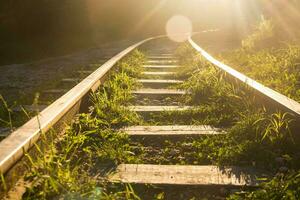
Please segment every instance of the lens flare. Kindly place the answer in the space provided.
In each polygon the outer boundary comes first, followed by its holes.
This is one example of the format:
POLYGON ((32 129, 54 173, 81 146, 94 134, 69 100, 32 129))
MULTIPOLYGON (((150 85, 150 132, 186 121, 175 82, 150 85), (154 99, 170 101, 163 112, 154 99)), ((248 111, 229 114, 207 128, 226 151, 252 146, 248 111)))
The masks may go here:
POLYGON ((168 20, 168 21, 166 25, 166 32, 168 37, 172 40, 176 42, 183 42, 187 40, 191 34, 193 30, 191 21, 187 17, 179 15, 177 15, 172 17, 168 20))

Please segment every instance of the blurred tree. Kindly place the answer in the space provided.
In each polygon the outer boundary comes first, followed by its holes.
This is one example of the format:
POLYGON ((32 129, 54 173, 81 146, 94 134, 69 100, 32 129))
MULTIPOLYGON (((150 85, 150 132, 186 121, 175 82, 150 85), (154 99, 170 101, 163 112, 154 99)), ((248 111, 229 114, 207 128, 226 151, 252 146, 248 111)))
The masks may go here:
POLYGON ((58 55, 76 47, 82 47, 82 45, 91 45, 91 34, 88 13, 86 7, 85 0, 8 0, 0 2, 0 36, 3 42, 0 45, 0 62, 5 63, 5 59, 13 59, 18 60, 27 57, 41 57, 48 56, 52 54, 58 54, 58 55), (23 52, 26 48, 26 54, 23 52))
POLYGON ((246 34, 251 24, 260 18, 262 6, 266 15, 271 16, 279 21, 287 22, 288 26, 296 26, 300 18, 295 18, 295 9, 300 10, 299 0, 242 0, 238 1, 226 0, 153 0, 149 1, 133 0, 21 0, 2 0, 0 3, 0 64, 15 62, 24 62, 24 60, 33 59, 64 54, 72 51, 115 39, 143 38, 152 35, 162 34, 165 30, 165 25, 167 21, 171 16, 176 14, 185 15, 191 19, 195 31, 206 29, 223 28, 232 29, 232 35, 246 34), (291 2, 289 8, 286 2, 291 2))

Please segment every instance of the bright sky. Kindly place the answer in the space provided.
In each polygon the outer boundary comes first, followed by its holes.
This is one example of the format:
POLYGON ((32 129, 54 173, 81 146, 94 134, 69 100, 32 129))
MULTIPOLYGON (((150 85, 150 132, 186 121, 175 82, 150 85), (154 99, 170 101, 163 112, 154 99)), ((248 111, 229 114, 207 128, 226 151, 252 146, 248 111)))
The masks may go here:
POLYGON ((182 16, 189 20, 192 25, 193 30, 198 31, 198 30, 220 28, 226 27, 228 28, 235 29, 242 34, 248 31, 253 24, 254 21, 259 19, 262 13, 261 2, 268 4, 265 9, 270 11, 277 20, 282 22, 282 25, 287 24, 291 20, 286 20, 285 16, 292 15, 299 15, 296 9, 290 4, 288 0, 274 0, 270 1, 256 0, 150 0, 96 0, 87 0, 87 5, 90 15, 91 22, 97 24, 100 20, 120 26, 124 26, 124 29, 128 30, 128 34, 153 33, 162 32, 166 30, 169 30, 167 26, 169 20, 175 16, 182 16), (287 12, 282 12, 283 8, 287 12))

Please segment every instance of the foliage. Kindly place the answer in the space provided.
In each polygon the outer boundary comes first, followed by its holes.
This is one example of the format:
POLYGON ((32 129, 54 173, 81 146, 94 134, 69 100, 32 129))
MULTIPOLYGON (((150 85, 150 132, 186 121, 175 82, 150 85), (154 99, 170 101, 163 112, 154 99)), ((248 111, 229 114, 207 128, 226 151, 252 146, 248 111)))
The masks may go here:
POLYGON ((278 112, 280 113, 274 113, 270 116, 268 118, 260 119, 267 121, 268 125, 265 130, 266 131, 262 132, 262 140, 268 139, 270 142, 275 143, 275 142, 284 140, 286 138, 292 139, 291 131, 290 130, 289 125, 290 125, 292 121, 293 120, 289 118, 287 113, 282 114, 282 113, 278 112))
MULTIPOLYGON (((185 103, 198 107, 198 110, 206 110, 205 115, 210 117, 215 116, 215 120, 220 119, 225 119, 220 121, 227 125, 229 125, 237 121, 239 117, 244 112, 254 110, 254 97, 249 99, 249 95, 253 92, 246 87, 247 86, 234 84, 228 81, 227 75, 212 65, 201 56, 194 52, 191 47, 185 44, 180 47, 178 53, 182 55, 179 56, 180 62, 183 63, 187 70, 182 73, 184 74, 188 74, 188 78, 184 83, 179 86, 179 88, 189 91, 189 94, 185 96, 185 103)), ((215 122, 214 125, 218 125, 215 122)), ((218 124, 222 126, 222 123, 218 124)))
POLYGON ((11 108, 13 106, 8 105, 8 104, 5 100, 1 94, 0 96, 0 124, 1 126, 5 125, 3 126, 8 127, 11 129, 13 128, 12 113, 13 112, 11 108))
MULTIPOLYGON (((299 156, 295 152, 299 151, 291 133, 289 126, 292 122, 292 117, 287 114, 278 112, 268 116, 263 116, 255 121, 254 126, 257 126, 259 135, 258 139, 262 141, 257 141, 259 145, 254 146, 256 150, 260 150, 256 154, 261 156, 259 160, 269 164, 271 169, 277 168, 281 173, 276 177, 261 185, 262 188, 253 192, 239 193, 233 195, 228 199, 299 199, 299 172, 293 172, 293 169, 299 170, 299 156)), ((273 48, 263 40, 271 36, 270 32, 265 34, 271 26, 269 22, 264 24, 266 30, 261 29, 260 34, 259 31, 248 37, 243 43, 243 48, 235 50, 231 52, 223 53, 221 57, 225 58, 226 62, 235 66, 240 71, 283 94, 288 96, 298 101, 300 100, 300 95, 299 83, 300 73, 298 65, 300 56, 300 47, 296 45, 285 44, 275 48, 273 48)), ((256 159, 256 164, 258 164, 256 159)))
POLYGON ((232 52, 228 52, 221 55, 222 58, 228 63, 233 65, 237 70, 242 72, 269 87, 287 96, 296 100, 296 101, 300 101, 300 90, 299 86, 300 72, 299 66, 300 54, 300 47, 293 45, 286 45, 282 47, 277 49, 272 48, 260 50, 255 52, 246 52, 242 50, 236 50, 232 52))
POLYGON ((146 58, 146 57, 142 52, 138 50, 134 50, 131 54, 131 55, 124 58, 123 61, 118 63, 117 66, 116 70, 120 72, 121 71, 125 71, 128 76, 137 78, 141 76, 142 68, 144 62, 145 64, 146 58))
POLYGON ((135 85, 135 83, 133 79, 129 77, 126 73, 122 72, 117 74, 113 75, 112 79, 105 83, 103 87, 98 91, 92 95, 92 101, 94 105, 93 108, 93 113, 97 118, 99 120, 103 120, 104 123, 106 123, 107 127, 123 126, 124 124, 136 121, 138 121, 138 116, 134 113, 127 112, 127 111, 124 105, 128 104, 132 97, 130 90, 132 90, 135 85))
POLYGON ((131 56, 127 57, 117 64, 115 71, 109 75, 109 80, 97 92, 92 95, 93 108, 90 113, 78 115, 73 124, 67 128, 65 134, 57 139, 49 138, 42 134, 43 138, 41 142, 41 146, 36 146, 38 153, 37 158, 27 155, 29 162, 29 172, 25 178, 30 184, 23 199, 47 199, 51 198, 64 199, 80 199, 84 198, 93 199, 121 199, 125 198, 134 199, 139 199, 130 185, 119 185, 117 192, 111 192, 110 186, 106 182, 104 175, 106 171, 121 162, 129 162, 133 163, 138 162, 139 157, 135 155, 135 147, 129 145, 130 139, 125 134, 115 129, 129 124, 137 120, 137 115, 127 110, 124 105, 128 103, 132 97, 129 92, 137 86, 136 81, 126 73, 132 73, 134 68, 138 69, 143 61, 143 56, 140 52, 134 51, 131 56))
POLYGON ((219 57, 224 60, 224 62, 234 66, 239 71, 275 90, 297 101, 300 101, 300 87, 299 89, 300 71, 299 65, 300 59, 300 46, 290 41, 287 44, 280 41, 277 35, 273 35, 274 30, 277 30, 272 21, 264 18, 263 17, 253 34, 249 35, 246 39, 242 41, 242 48, 237 49, 220 54, 219 57))
MULTIPOLYGON (((295 152, 297 148, 290 140, 286 140, 282 138, 277 140, 276 143, 274 141, 266 140, 262 141, 261 139, 272 124, 271 122, 267 123, 256 123, 267 116, 269 116, 263 112, 258 113, 248 113, 244 116, 233 126, 227 130, 227 134, 221 139, 216 137, 214 138, 208 138, 195 142, 195 145, 206 151, 199 151, 201 156, 205 156, 209 158, 211 162, 221 165, 254 165, 260 168, 267 168, 271 171, 275 171, 279 169, 280 165, 277 164, 276 158, 280 157, 286 154, 288 154, 296 158, 298 156, 295 152), (285 148, 288 144, 289 148, 285 148)), ((280 134, 285 134, 286 130, 284 128, 280 134)), ((276 120, 273 115, 271 120, 276 120)), ((289 137, 289 135, 284 135, 284 138, 289 137)))
POLYGON ((279 174, 271 180, 269 182, 262 184, 262 189, 257 190, 252 192, 247 192, 239 193, 231 195, 228 199, 233 200, 251 200, 255 199, 260 200, 268 199, 277 200, 293 200, 300 199, 300 171, 296 172, 292 172, 287 175, 281 174, 279 174))
MULTIPOLYGON (((282 138, 277 138, 277 141, 266 140, 262 140, 265 133, 273 123, 263 120, 269 118, 272 120, 277 120, 276 117, 268 115, 264 110, 253 112, 248 112, 238 118, 240 119, 229 128, 225 129, 225 134, 210 136, 205 136, 189 138, 182 141, 174 141, 170 140, 164 141, 156 140, 151 145, 149 144, 144 148, 142 157, 144 162, 148 163, 167 164, 213 164, 223 166, 230 166, 234 165, 243 166, 254 166, 267 169, 271 172, 274 172, 278 170, 282 167, 297 168, 300 163, 297 161, 298 157, 297 151, 298 147, 290 139, 290 135, 286 135, 282 138), (159 148, 155 146, 162 144, 159 148)), ((285 134, 287 130, 282 130, 281 135, 285 134)), ((202 125, 207 123, 198 123, 202 125)), ((197 124, 195 121, 193 125, 197 124)))
POLYGON ((30 182, 31 187, 28 188, 26 193, 24 199, 30 199, 34 198, 43 199, 47 199, 51 197, 57 196, 62 194, 62 197, 71 193, 79 193, 84 194, 92 189, 95 185, 95 180, 91 177, 88 176, 87 172, 79 168, 83 164, 87 166, 91 165, 81 159, 77 160, 79 155, 79 149, 87 140, 89 138, 81 134, 75 135, 71 131, 72 135, 68 135, 68 138, 62 141, 59 146, 52 140, 50 144, 45 138, 43 141, 43 149, 40 149, 37 145, 36 148, 40 155, 35 159, 27 155, 30 162, 30 173, 26 176, 25 180, 30 182), (75 161, 77 165, 73 165, 75 161), (59 152, 59 147, 61 148, 59 152))
POLYGON ((136 50, 132 53, 130 57, 126 57, 123 61, 117 64, 115 71, 111 74, 109 79, 96 93, 92 95, 93 109, 93 113, 99 121, 103 121, 105 126, 106 127, 111 128, 109 127, 117 128, 116 126, 122 127, 126 124, 131 124, 140 120, 136 113, 130 112, 125 108, 125 105, 128 105, 133 98, 131 91, 135 88, 139 87, 139 84, 131 77, 136 77, 140 76, 143 62, 145 61, 145 56, 140 52, 136 50))
POLYGON ((180 69, 180 73, 178 70, 177 77, 179 78, 183 78, 181 79, 188 78, 201 67, 206 67, 204 66, 200 66, 204 64, 205 65, 207 64, 202 57, 198 56, 197 57, 197 52, 186 43, 184 43, 178 47, 175 53, 175 54, 179 61, 180 66, 184 67, 182 68, 184 69, 180 69))
POLYGON ((270 20, 265 19, 264 15, 263 17, 262 15, 261 20, 257 27, 256 27, 254 32, 245 39, 242 42, 242 48, 247 51, 252 51, 255 49, 260 48, 258 47, 264 44, 262 43, 267 43, 269 39, 271 39, 274 34, 274 25, 272 21, 270 20))
MULTIPOLYGON (((228 63, 235 66, 237 70, 242 72, 256 80, 293 99, 300 102, 300 90, 299 85, 300 73, 299 69, 300 49, 298 45, 279 43, 276 39, 272 41, 270 40, 273 36, 273 31, 274 27, 271 21, 263 19, 261 23, 253 34, 247 37, 242 43, 243 48, 228 52, 222 53, 221 57, 228 63)), ((255 140, 258 145, 254 146, 258 153, 261 157, 260 161, 270 165, 270 169, 276 169, 280 172, 276 177, 261 185, 262 188, 253 192, 239 193, 233 195, 228 199, 299 199, 299 188, 300 184, 299 179, 299 169, 299 155, 295 152, 299 151, 290 129, 290 125, 293 121, 293 117, 287 113, 278 112, 270 115, 265 114, 256 120, 252 126, 256 128, 257 135, 255 140)), ((253 143, 253 140, 249 140, 249 143, 253 143)), ((256 165, 258 160, 256 159, 256 165)))
POLYGON ((221 71, 210 65, 206 65, 206 67, 201 68, 188 79, 181 87, 191 92, 186 98, 186 102, 190 104, 203 106, 203 105, 217 109, 214 113, 224 115, 231 115, 231 122, 235 121, 236 116, 242 111, 243 112, 244 108, 251 109, 252 98, 246 98, 247 96, 245 88, 241 86, 238 87, 226 81, 224 75, 221 71))
MULTIPOLYGON (((140 199, 130 185, 116 185, 112 186, 107 183, 105 177, 110 170, 120 163, 183 164, 196 164, 237 165, 254 166, 267 169, 272 172, 287 172, 299 167, 298 149, 294 142, 290 126, 293 116, 286 113, 276 113, 270 114, 263 108, 257 106, 254 99, 247 96, 252 91, 245 86, 229 82, 225 74, 198 56, 189 46, 185 45, 178 50, 179 62, 187 68, 180 76, 189 78, 178 87, 191 92, 184 97, 182 103, 196 106, 191 110, 176 112, 164 112, 159 115, 153 115, 147 124, 204 124, 222 127, 226 134, 185 139, 184 141, 163 140, 147 141, 149 145, 143 145, 138 141, 133 141, 119 129, 125 125, 140 124, 142 120, 137 114, 127 110, 125 105, 130 105, 133 99, 130 91, 140 86, 132 76, 139 78, 144 57, 138 52, 133 52, 132 56, 140 58, 125 57, 109 75, 105 84, 91 96, 93 105, 90 113, 79 115, 63 137, 44 144, 40 150, 41 157, 35 158, 27 157, 32 161, 30 165, 30 172, 25 179, 32 184, 25 195, 26 199, 39 198, 43 199, 56 198, 136 199, 140 199), (134 70, 137 65, 138 70, 134 70)), ((155 194, 157 198, 164 196, 155 194)), ((231 198, 239 198, 238 194, 231 198)))
POLYGON ((206 108, 207 112, 203 112, 203 109, 198 110, 198 114, 194 119, 193 115, 188 115, 195 120, 194 125, 198 119, 201 124, 210 124, 216 126, 225 126, 227 134, 223 136, 210 137, 194 140, 193 144, 195 155, 192 156, 197 158, 199 162, 203 161, 213 163, 220 165, 253 165, 275 171, 280 167, 276 163, 276 158, 281 157, 284 155, 289 155, 293 158, 291 162, 294 167, 298 166, 296 151, 297 148, 295 144, 289 127, 292 122, 293 116, 286 113, 274 113, 269 114, 264 108, 260 108, 255 102, 255 95, 250 95, 252 98, 248 96, 253 92, 244 85, 236 84, 233 81, 229 82, 225 74, 204 60, 192 58, 198 56, 194 53, 191 54, 192 50, 188 50, 189 46, 185 46, 180 49, 183 58, 182 63, 189 65, 197 66, 197 68, 190 66, 193 70, 191 77, 179 87, 190 91, 190 94, 186 96, 185 101, 200 108, 206 108), (185 60, 188 56, 192 61, 185 60), (197 59, 198 65, 193 63, 197 59))

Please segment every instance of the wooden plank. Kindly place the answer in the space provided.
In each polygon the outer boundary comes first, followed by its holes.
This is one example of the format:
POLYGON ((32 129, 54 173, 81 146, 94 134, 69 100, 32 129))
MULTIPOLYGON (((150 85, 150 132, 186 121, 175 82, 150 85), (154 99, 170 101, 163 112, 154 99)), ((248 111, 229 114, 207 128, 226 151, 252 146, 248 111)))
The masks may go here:
POLYGON ((178 59, 152 59, 148 58, 146 62, 151 63, 177 63, 178 61, 178 59))
POLYGON ((167 185, 187 185, 210 186, 258 186, 259 182, 258 183, 257 177, 263 176, 265 174, 258 173, 254 170, 250 168, 230 167, 218 168, 220 167, 207 165, 205 166, 177 165, 161 165, 139 164, 120 164, 117 168, 115 173, 109 176, 109 180, 112 182, 120 182, 125 183, 144 184, 167 185))
POLYGON ((174 54, 168 53, 150 53, 149 52, 148 57, 155 56, 174 56, 174 54))
POLYGON ((177 65, 143 65, 143 68, 148 69, 174 69, 181 68, 181 66, 177 65))
POLYGON ((168 76, 177 74, 174 72, 155 72, 149 71, 151 72, 143 72, 141 73, 145 75, 160 76, 168 76))
POLYGON ((147 60, 146 64, 147 62, 147 64, 151 64, 154 65, 152 64, 161 65, 170 64, 174 64, 178 62, 177 60, 147 60))
POLYGON ((168 79, 170 80, 166 79, 141 79, 137 80, 137 82, 142 83, 164 83, 175 84, 179 84, 184 82, 180 80, 176 80, 168 79))
POLYGON ((128 108, 133 111, 138 112, 155 112, 172 111, 183 111, 188 110, 194 108, 191 106, 129 106, 128 108))
POLYGON ((156 56, 147 56, 148 59, 153 59, 158 60, 162 59, 161 60, 167 59, 165 60, 176 59, 176 57, 174 56, 166 56, 158 55, 156 56))
POLYGON ((146 88, 148 89, 142 89, 134 91, 132 91, 133 94, 137 94, 150 95, 183 95, 187 93, 186 91, 173 89, 150 89, 146 88))
POLYGON ((211 130, 215 130, 216 128, 211 127, 213 126, 203 125, 194 125, 196 126, 190 125, 168 125, 166 126, 134 126, 126 127, 125 130, 134 131, 192 131, 190 130, 196 131, 211 130))
POLYGON ((173 80, 169 79, 171 80, 163 79, 140 79, 136 81, 142 84, 144 88, 151 88, 155 89, 156 87, 156 89, 161 88, 165 88, 179 84, 183 83, 183 81, 177 80, 173 80))
POLYGON ((215 135, 224 134, 225 132, 219 129, 209 126, 201 125, 203 126, 196 126, 184 125, 186 126, 180 125, 175 125, 173 126, 136 126, 126 127, 124 130, 125 133, 131 136, 157 136, 188 135, 215 135))

